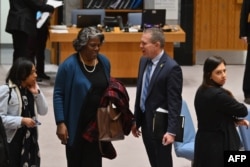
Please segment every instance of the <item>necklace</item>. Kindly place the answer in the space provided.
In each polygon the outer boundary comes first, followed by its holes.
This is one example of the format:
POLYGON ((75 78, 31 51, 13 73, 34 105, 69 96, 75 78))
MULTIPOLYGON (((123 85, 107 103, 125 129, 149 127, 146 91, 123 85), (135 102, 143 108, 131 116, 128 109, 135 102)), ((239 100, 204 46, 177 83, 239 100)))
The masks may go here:
POLYGON ((84 68, 87 72, 91 73, 95 71, 96 66, 97 62, 95 58, 95 63, 93 69, 92 70, 88 70, 82 57, 80 53, 79 52, 80 58, 81 60, 84 68))

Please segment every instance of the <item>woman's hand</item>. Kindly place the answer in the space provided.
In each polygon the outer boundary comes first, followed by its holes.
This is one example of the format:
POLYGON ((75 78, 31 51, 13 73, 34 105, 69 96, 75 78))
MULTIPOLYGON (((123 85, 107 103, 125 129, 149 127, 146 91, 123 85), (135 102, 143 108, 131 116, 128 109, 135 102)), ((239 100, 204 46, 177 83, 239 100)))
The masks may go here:
POLYGON ((248 129, 249 125, 249 121, 245 119, 240 119, 238 120, 237 120, 236 124, 239 126, 246 126, 248 129))
POLYGON ((61 123, 57 125, 57 132, 56 133, 58 137, 61 141, 61 143, 65 145, 66 143, 67 145, 67 141, 69 137, 68 135, 68 131, 66 126, 65 123, 61 123))
POLYGON ((34 84, 27 87, 29 91, 33 94, 39 94, 40 92, 39 87, 37 83, 34 84))
POLYGON ((29 128, 35 127, 36 125, 35 119, 34 121, 32 118, 27 117, 23 117, 21 121, 21 124, 29 128))

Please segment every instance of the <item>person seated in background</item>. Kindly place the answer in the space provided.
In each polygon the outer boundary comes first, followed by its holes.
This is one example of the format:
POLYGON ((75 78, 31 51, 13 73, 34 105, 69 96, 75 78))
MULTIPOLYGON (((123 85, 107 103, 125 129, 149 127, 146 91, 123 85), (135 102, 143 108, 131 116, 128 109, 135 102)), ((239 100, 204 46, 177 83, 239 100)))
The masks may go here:
POLYGON ((243 126, 241 125, 249 126, 249 122, 241 117, 245 117, 248 113, 247 107, 243 104, 238 102, 233 96, 231 92, 223 87, 226 81, 226 64, 225 60, 220 57, 216 56, 211 56, 206 59, 204 64, 203 71, 203 79, 202 83, 198 89, 196 93, 194 102, 195 108, 198 124, 198 128, 195 141, 194 163, 194 167, 224 167, 224 151, 238 151, 240 148, 240 138, 236 129, 236 125, 243 126))

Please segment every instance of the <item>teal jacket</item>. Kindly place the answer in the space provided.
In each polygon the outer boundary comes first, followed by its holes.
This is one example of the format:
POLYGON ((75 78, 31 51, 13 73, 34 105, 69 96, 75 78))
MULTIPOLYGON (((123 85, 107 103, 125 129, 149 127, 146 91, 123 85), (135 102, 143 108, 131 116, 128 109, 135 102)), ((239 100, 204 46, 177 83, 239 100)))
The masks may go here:
MULTIPOLYGON (((69 135, 68 144, 70 146, 73 144, 75 137, 78 125, 78 121, 79 119, 82 106, 85 106, 85 104, 88 92, 91 88, 91 84, 81 70, 78 61, 77 56, 77 52, 68 58, 59 66, 56 77, 53 96, 53 100, 55 119, 56 123, 63 122, 66 124, 68 131, 69 135)), ((98 58, 99 62, 103 65, 107 79, 108 81, 110 77, 110 63, 108 59, 104 55, 98 54, 97 58, 98 58)))

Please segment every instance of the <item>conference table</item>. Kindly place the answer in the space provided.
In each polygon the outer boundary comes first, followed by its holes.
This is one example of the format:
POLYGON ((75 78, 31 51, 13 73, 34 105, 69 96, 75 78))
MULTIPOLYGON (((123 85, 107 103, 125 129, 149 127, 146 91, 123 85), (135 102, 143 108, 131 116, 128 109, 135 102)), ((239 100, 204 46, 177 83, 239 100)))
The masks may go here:
MULTIPOLYGON (((105 39, 104 43, 101 47, 100 52, 101 53, 107 56, 110 61, 111 65, 111 73, 112 77, 121 78, 136 78, 138 73, 139 58, 143 55, 139 46, 142 32, 130 32, 116 31, 114 32, 103 32, 105 39)), ((70 27, 67 32, 61 33, 55 32, 51 30, 50 31, 49 43, 51 44, 50 48, 52 57, 51 62, 54 64, 58 64, 62 63, 65 59, 75 52, 72 43, 75 38, 76 38, 80 28, 70 27)), ((179 42, 185 42, 185 38, 186 36, 184 31, 176 24, 173 31, 169 32, 164 32, 165 37, 166 39, 165 50, 173 59, 174 55, 174 43, 179 42)))

